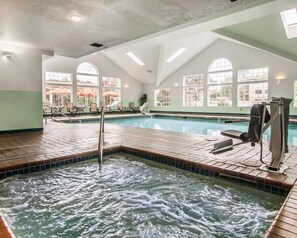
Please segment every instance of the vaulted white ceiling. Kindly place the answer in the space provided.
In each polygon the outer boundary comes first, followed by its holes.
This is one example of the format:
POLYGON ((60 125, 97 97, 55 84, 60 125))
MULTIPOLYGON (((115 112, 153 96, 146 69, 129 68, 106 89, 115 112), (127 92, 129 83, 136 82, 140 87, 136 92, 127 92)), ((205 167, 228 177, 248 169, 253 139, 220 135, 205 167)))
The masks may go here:
POLYGON ((105 55, 134 78, 145 84, 153 84, 158 85, 170 75, 217 40, 221 38, 253 46, 293 60, 297 59, 296 47, 294 48, 295 39, 289 42, 281 35, 285 33, 278 23, 279 12, 297 7, 297 0, 238 0, 234 2, 227 0, 172 0, 168 1, 148 0, 51 0, 0 0, 0 48, 2 43, 27 46, 45 51, 50 55, 59 55, 77 58, 96 52, 105 55), (164 61, 181 47, 187 48, 185 52, 172 62, 168 63, 164 61), (139 66, 126 55, 127 52, 132 52, 144 62, 145 66, 139 66), (82 16, 82 22, 71 22, 68 17, 73 14, 78 14, 82 16), (98 49, 88 45, 95 42, 101 43, 105 46, 98 49), (271 19, 278 24, 267 27, 271 19), (277 43, 272 44, 269 39, 279 39, 277 43), (269 17, 275 15, 274 19, 269 17))
MULTIPOLYGON (((234 31, 241 33, 240 28, 251 21, 254 27, 245 33, 245 40, 251 31, 253 33, 253 37, 257 38, 261 35, 266 35, 267 44, 269 44, 269 36, 272 39, 278 37, 275 35, 285 34, 282 29, 278 29, 276 25, 269 26, 270 31, 265 33, 265 28, 260 28, 261 34, 257 32, 257 24, 268 17, 277 15, 280 19, 280 12, 297 6, 296 0, 277 0, 251 8, 242 10, 237 12, 194 24, 188 24, 179 26, 129 42, 101 51, 109 58, 133 77, 144 84, 152 84, 159 85, 170 75, 205 49, 212 44, 218 39, 223 39, 259 48, 265 50, 265 48, 257 47, 257 44, 250 44, 242 39, 226 34, 227 29, 233 30, 233 26, 237 26, 234 31), (165 60, 182 47, 187 49, 180 56, 170 63, 165 60), (132 51, 145 65, 140 67, 125 54, 132 51)), ((285 40, 276 47, 283 48, 288 44, 285 40)), ((285 55, 278 54, 283 57, 285 55)))

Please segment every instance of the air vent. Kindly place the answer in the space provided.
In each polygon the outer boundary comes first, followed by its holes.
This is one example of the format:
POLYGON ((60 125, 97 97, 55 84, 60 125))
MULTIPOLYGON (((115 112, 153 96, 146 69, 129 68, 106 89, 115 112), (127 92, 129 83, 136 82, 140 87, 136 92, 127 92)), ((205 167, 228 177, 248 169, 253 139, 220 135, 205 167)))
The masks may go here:
POLYGON ((97 48, 99 48, 103 46, 103 45, 99 43, 93 43, 89 45, 97 48))

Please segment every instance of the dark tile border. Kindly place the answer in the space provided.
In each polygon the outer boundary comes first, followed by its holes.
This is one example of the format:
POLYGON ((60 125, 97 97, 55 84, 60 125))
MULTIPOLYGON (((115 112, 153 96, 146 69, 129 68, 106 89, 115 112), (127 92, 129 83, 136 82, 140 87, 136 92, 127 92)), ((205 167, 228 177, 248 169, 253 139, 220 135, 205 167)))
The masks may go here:
MULTIPOLYGON (((184 160, 179 158, 141 150, 124 146, 117 146, 117 147, 104 148, 104 156, 122 152, 128 154, 145 159, 155 162, 178 168, 186 171, 208 176, 236 181, 256 188, 263 191, 283 196, 287 196, 292 188, 288 185, 284 186, 280 185, 274 181, 262 179, 257 179, 257 176, 251 176, 247 177, 245 174, 241 176, 241 174, 237 172, 197 162, 184 160)), ((32 173, 66 165, 80 162, 98 157, 97 152, 91 151, 93 152, 58 158, 50 159, 34 165, 24 165, 18 168, 0 172, 0 180, 15 175, 32 173)))
POLYGON ((33 129, 28 129, 12 130, 0 131, 0 136, 2 135, 6 135, 23 134, 35 132, 43 132, 44 128, 31 128, 33 129))
POLYGON ((268 179, 268 183, 262 182, 257 181, 256 175, 251 181, 245 177, 241 177, 239 173, 232 171, 225 173, 229 171, 223 170, 214 166, 202 164, 197 162, 183 160, 178 158, 170 157, 165 155, 153 153, 123 146, 122 145, 121 152, 152 161, 175 167, 183 170, 199 174, 213 177, 218 178, 232 180, 251 186, 263 191, 283 196, 287 196, 292 188, 290 187, 279 187, 273 182, 270 184, 268 179))
MULTIPOLYGON (((37 172, 49 169, 67 165, 76 163, 96 158, 99 155, 95 152, 91 152, 93 153, 87 153, 83 155, 76 155, 78 156, 73 155, 72 157, 62 158, 52 159, 46 160, 42 163, 35 165, 25 167, 21 167, 16 169, 0 172, 0 180, 14 175, 21 174, 25 174, 37 172)), ((103 156, 122 152, 121 147, 111 147, 113 148, 104 149, 103 156)))

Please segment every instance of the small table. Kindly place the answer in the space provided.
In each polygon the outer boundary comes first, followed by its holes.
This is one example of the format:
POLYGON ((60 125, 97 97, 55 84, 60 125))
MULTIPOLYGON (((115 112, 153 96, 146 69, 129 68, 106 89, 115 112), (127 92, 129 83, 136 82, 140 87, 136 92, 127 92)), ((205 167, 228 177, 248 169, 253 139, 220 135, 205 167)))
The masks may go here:
POLYGON ((57 115, 61 114, 64 107, 65 106, 53 106, 51 107, 52 113, 53 118, 55 115, 57 115))
POLYGON ((85 106, 76 106, 77 112, 78 113, 80 113, 86 115, 85 111, 83 110, 87 107, 85 106))

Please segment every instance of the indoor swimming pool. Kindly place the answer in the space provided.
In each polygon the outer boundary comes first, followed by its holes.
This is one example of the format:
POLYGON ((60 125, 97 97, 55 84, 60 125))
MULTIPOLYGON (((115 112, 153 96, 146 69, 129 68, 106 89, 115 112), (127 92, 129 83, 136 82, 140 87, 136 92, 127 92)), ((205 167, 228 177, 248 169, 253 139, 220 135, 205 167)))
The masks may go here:
MULTIPOLYGON (((225 123, 225 120, 221 119, 214 119, 194 118, 172 117, 156 116, 151 117, 141 117, 110 119, 106 119, 106 123, 116 124, 124 126, 138 127, 143 128, 147 128, 159 130, 171 131, 183 133, 197 134, 204 135, 220 135, 220 132, 223 130, 231 129, 243 131, 248 131, 248 122, 243 122, 225 123)), ((297 125, 289 123, 288 145, 297 145, 297 125)), ((270 129, 269 129, 264 133, 263 138, 264 140, 269 141, 270 129)))
POLYGON ((101 170, 96 160, 91 160, 80 163, 31 174, 14 176, 1 181, 0 192, 0 209, 17 237, 161 237, 263 237, 285 198, 280 196, 261 191, 254 188, 188 172, 120 153, 115 155, 105 156, 101 170))

